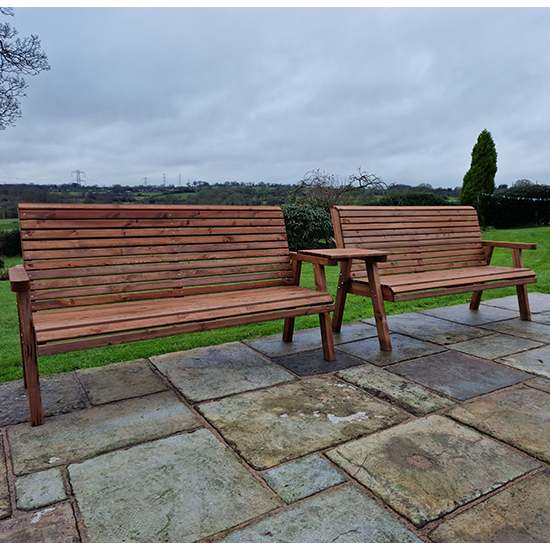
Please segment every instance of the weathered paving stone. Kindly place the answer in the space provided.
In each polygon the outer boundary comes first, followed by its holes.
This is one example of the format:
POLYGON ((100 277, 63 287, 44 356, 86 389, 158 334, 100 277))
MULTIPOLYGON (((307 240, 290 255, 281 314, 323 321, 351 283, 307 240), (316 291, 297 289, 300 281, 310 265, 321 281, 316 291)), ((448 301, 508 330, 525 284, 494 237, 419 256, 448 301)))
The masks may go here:
POLYGON ((236 393, 270 386, 295 379, 291 374, 241 343, 237 342, 179 352, 153 357, 150 360, 190 402, 195 402, 222 397, 236 393))
POLYGON ((524 479, 457 516, 439 525, 429 536, 434 542, 453 543, 548 543, 550 539, 550 472, 546 470, 524 479))
POLYGON ((0 522, 0 544, 17 543, 79 543, 80 539, 72 509, 70 503, 62 503, 44 509, 14 517, 0 522))
POLYGON ((266 469, 316 451, 392 425, 409 417, 403 411, 377 401, 366 393, 330 376, 320 378, 311 378, 227 398, 197 406, 201 413, 219 430, 226 441, 250 464, 257 469, 266 469))
POLYGON ((421 543, 422 541, 377 503, 354 486, 348 484, 328 492, 313 497, 230 533, 220 542, 227 543, 421 543))
POLYGON ((84 459, 108 451, 201 426, 200 420, 171 392, 163 392, 157 394, 114 403, 47 419, 43 425, 34 427, 23 425, 8 428, 7 432, 10 443, 15 475, 19 475, 84 459))
POLYGON ((335 361, 325 361, 322 350, 314 350, 312 351, 307 351, 293 355, 282 356, 273 359, 298 376, 308 376, 329 373, 337 371, 362 364, 363 361, 339 351, 335 352, 336 357, 335 361))
POLYGON ((88 394, 89 399, 94 406, 124 399, 146 395, 166 390, 167 386, 152 370, 149 363, 145 358, 106 366, 92 368, 76 372, 88 394))
POLYGON ((440 345, 445 345, 452 344, 473 338, 484 336, 491 333, 483 329, 456 323, 445 320, 432 317, 418 313, 404 313, 406 314, 393 315, 388 317, 388 325, 391 332, 395 332, 440 345))
MULTIPOLYGON (((265 355, 272 358, 304 352, 322 348, 322 342, 319 328, 312 328, 303 330, 295 331, 292 342, 284 342, 280 334, 248 340, 245 343, 265 355)), ((376 328, 361 322, 356 322, 343 325, 340 333, 333 333, 334 344, 343 343, 375 336, 377 335, 376 328)))
POLYGON ((9 495, 9 491, 7 479, 7 474, 4 454, 2 440, 0 437, 0 519, 1 519, 11 514, 11 509, 9 495))
POLYGON ((478 326, 493 322, 510 319, 517 317, 517 313, 507 310, 491 307, 486 307, 482 304, 477 311, 469 309, 469 304, 458 304, 460 305, 451 306, 428 310, 424 310, 420 313, 424 315, 428 315, 455 322, 473 326, 478 326))
POLYGON ((453 510, 538 467, 537 462, 445 417, 432 415, 344 444, 328 452, 327 456, 360 482, 374 492, 395 510, 419 526, 436 519, 453 510))
POLYGON ((339 377, 351 383, 358 385, 377 397, 417 415, 423 415, 454 404, 454 402, 404 378, 380 368, 370 365, 355 367, 338 373, 339 377))
POLYGON ((542 347, 512 355, 500 359, 497 361, 523 371, 550 377, 550 346, 542 346, 542 347))
POLYGON ((406 336, 398 334, 392 334, 391 338, 392 344, 392 351, 381 351, 379 341, 377 337, 338 345, 337 349, 345 353, 352 355, 370 363, 380 366, 385 366, 402 361, 425 356, 443 351, 445 348, 406 336))
POLYGON ((550 394, 531 388, 511 388, 456 407, 446 414, 460 421, 526 452, 542 460, 550 462, 550 394))
POLYGON ((63 500, 67 497, 60 469, 50 469, 34 473, 17 479, 15 484, 17 503, 18 508, 24 510, 31 510, 47 506, 63 500))
POLYGON ((74 493, 80 509, 89 541, 95 543, 145 542, 150 543, 173 542, 183 543, 196 541, 264 514, 280 506, 278 500, 252 476, 221 442, 207 430, 202 429, 190 434, 183 434, 103 455, 68 467, 69 474, 74 493))
MULTIPOLYGON (((547 311, 550 311, 550 295, 536 292, 529 292, 529 297, 530 309, 533 314, 540 313, 547 311)), ((483 305, 508 309, 518 312, 519 316, 519 309, 517 296, 515 295, 483 301, 483 305)))
POLYGON ((273 469, 260 475, 285 503, 290 504, 331 487, 348 481, 348 479, 325 460, 318 455, 312 455, 286 464, 273 469))
POLYGON ((550 393, 550 379, 546 378, 538 377, 529 380, 525 382, 525 384, 531 387, 550 393))
POLYGON ((441 354, 406 362, 394 367, 388 367, 390 371, 459 400, 463 400, 518 383, 529 378, 525 373, 490 362, 465 355, 455 351, 450 351, 441 354))
POLYGON ((485 326, 490 329, 490 330, 535 341, 542 343, 549 344, 550 342, 550 331, 547 325, 530 321, 523 321, 520 319, 514 319, 512 320, 496 322, 485 326))
POLYGON ((514 336, 501 334, 494 334, 494 335, 482 337, 448 346, 449 348, 478 357, 491 360, 508 355, 521 352, 541 346, 541 343, 523 338, 519 338, 514 336))
POLYGON ((550 313, 539 313, 541 314, 536 314, 532 315, 532 321, 542 324, 550 325, 550 313))
MULTIPOLYGON (((71 411, 85 408, 86 402, 74 373, 60 373, 62 374, 48 375, 40 378, 41 391, 44 413, 47 416, 63 414, 71 411)), ((0 409, 0 427, 25 422, 30 419, 28 401, 22 380, 0 384, 0 401, 3 405, 0 409)))

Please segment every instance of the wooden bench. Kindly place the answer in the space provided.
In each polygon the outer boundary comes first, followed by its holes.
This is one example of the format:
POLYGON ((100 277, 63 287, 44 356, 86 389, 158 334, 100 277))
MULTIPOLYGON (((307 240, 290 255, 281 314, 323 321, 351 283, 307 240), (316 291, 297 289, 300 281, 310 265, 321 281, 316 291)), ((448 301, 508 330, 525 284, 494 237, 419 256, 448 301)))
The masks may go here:
POLYGON ((330 361, 335 359, 330 318, 335 303, 326 288, 323 265, 338 264, 330 256, 289 253, 282 210, 277 207, 205 206, 22 204, 19 208, 24 265, 9 269, 11 287, 17 294, 24 378, 29 400, 32 426, 43 423, 37 357, 116 344, 284 318, 283 339, 291 342, 295 316, 319 314, 324 358, 330 361), (298 286, 301 262, 314 261, 315 290, 298 286))
POLYGON ((536 273, 523 267, 522 249, 535 250, 536 244, 482 241, 476 212, 473 208, 464 206, 434 207, 382 207, 334 206, 332 213, 337 248, 373 248, 387 253, 387 262, 379 264, 372 258, 362 262, 349 259, 342 261, 332 325, 335 332, 340 332, 347 293, 371 297, 381 350, 391 351, 391 344, 385 310, 384 301, 396 302, 468 292, 473 292, 469 309, 478 310, 483 290, 503 287, 516 286, 521 320, 531 319, 526 284, 536 283, 536 273), (490 266, 494 247, 506 247, 512 250, 513 267, 490 266))

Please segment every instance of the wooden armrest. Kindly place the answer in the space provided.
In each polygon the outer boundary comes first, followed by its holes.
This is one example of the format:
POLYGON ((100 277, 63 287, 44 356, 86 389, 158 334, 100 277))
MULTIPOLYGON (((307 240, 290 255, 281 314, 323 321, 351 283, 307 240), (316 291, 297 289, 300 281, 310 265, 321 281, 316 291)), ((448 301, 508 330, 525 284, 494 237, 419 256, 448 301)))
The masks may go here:
POLYGON ((520 249, 535 250, 538 246, 534 243, 522 243, 512 242, 490 241, 482 241, 482 244, 486 246, 499 247, 509 248, 516 249, 520 249))
POLYGON ((27 273, 22 264, 17 266, 11 267, 8 271, 11 290, 15 292, 25 292, 30 290, 30 281, 27 273))
POLYGON ((339 261, 351 259, 369 259, 373 261, 380 262, 386 261, 387 257, 387 253, 383 251, 358 248, 337 248, 333 249, 324 249, 302 250, 291 253, 291 257, 297 260, 332 266, 338 265, 339 261))

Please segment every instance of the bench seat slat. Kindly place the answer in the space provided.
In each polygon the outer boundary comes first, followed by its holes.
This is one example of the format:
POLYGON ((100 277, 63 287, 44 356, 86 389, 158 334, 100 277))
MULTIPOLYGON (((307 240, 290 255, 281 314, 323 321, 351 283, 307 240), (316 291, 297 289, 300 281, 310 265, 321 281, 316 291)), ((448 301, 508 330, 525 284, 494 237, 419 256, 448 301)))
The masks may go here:
POLYGON ((219 294, 215 297, 209 296, 202 299, 172 299, 165 304, 158 301, 135 304, 118 304, 107 307, 75 309, 74 316, 67 317, 65 310, 48 311, 36 316, 35 321, 38 343, 42 343, 143 329, 193 322, 202 322, 214 319, 240 316, 244 314, 261 313, 299 307, 331 304, 332 300, 327 298, 326 293, 307 289, 296 290, 295 286, 271 292, 246 291, 235 293, 219 294))
POLYGON ((294 318, 294 317, 317 314, 327 314, 335 309, 333 304, 304 307, 264 313, 250 314, 207 321, 190 323, 185 325, 180 325, 147 329, 143 330, 84 339, 78 339, 50 344, 37 345, 39 356, 43 356, 79 350, 91 349, 97 347, 127 343, 149 339, 172 336, 197 332, 274 320, 294 318))

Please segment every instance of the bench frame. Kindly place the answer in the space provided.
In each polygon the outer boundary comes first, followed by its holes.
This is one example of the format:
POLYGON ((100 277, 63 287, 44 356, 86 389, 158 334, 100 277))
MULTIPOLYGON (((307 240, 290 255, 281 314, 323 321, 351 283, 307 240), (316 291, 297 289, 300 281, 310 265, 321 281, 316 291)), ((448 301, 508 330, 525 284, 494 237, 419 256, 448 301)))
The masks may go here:
POLYGON ((343 249, 354 247, 374 248, 387 255, 387 262, 380 265, 372 258, 366 260, 362 269, 353 258, 340 261, 340 273, 332 323, 333 331, 340 332, 347 294, 371 297, 381 351, 392 351, 384 301, 394 302, 471 292, 470 310, 478 310, 483 291, 489 289, 516 286, 521 320, 530 320, 531 316, 526 285, 536 282, 536 274, 523 266, 522 250, 535 250, 537 244, 489 241, 482 241, 476 211, 471 207, 376 207, 334 206, 331 211, 337 247, 343 249), (513 268, 489 266, 495 246, 511 248, 513 268))
POLYGON ((278 207, 40 204, 21 204, 19 208, 24 264, 9 269, 11 288, 17 296, 24 384, 28 395, 31 426, 44 423, 37 357, 53 354, 277 319, 284 320, 282 340, 292 342, 295 317, 319 314, 324 359, 335 361, 330 315, 334 308, 333 298, 327 291, 324 266, 338 264, 330 254, 289 253, 282 211, 278 207), (314 262, 315 290, 299 287, 302 261, 314 262))

